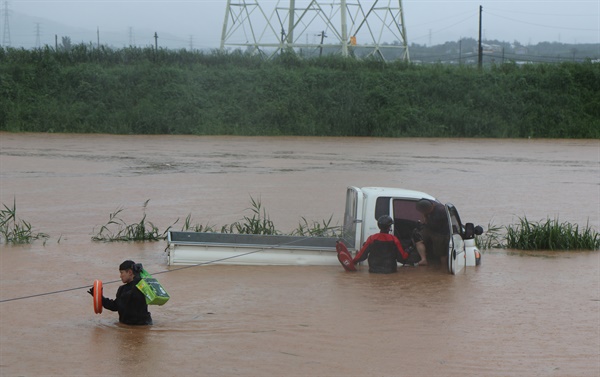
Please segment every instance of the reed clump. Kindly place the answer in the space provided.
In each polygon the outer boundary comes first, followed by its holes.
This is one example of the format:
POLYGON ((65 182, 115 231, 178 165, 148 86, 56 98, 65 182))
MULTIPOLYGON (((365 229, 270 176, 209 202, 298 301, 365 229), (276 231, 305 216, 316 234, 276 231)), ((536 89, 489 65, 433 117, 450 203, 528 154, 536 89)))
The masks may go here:
POLYGON ((215 227, 211 225, 207 224, 206 225, 198 224, 194 224, 192 220, 192 215, 188 214, 182 226, 181 231, 186 232, 215 232, 215 227))
POLYGON ((41 239, 45 241, 50 237, 47 234, 39 232, 34 232, 30 223, 17 217, 16 197, 14 198, 12 208, 3 203, 3 208, 0 212, 0 234, 2 235, 2 239, 5 243, 18 244, 25 244, 33 242, 35 240, 41 239))
POLYGON ((164 240, 168 231, 172 227, 168 227, 163 233, 153 223, 146 220, 146 215, 145 210, 150 200, 146 200, 143 205, 143 216, 139 222, 131 224, 127 224, 124 220, 119 217, 125 208, 120 207, 114 212, 109 214, 109 219, 107 223, 101 226, 97 233, 92 238, 93 241, 113 242, 118 241, 155 241, 164 240))
POLYGON ((494 224, 490 222, 487 227, 483 234, 475 236, 475 242, 477 247, 482 250, 494 248, 501 248, 505 247, 504 242, 504 238, 502 234, 504 227, 494 224))
POLYGON ((596 250, 600 249, 600 234, 587 224, 584 228, 580 229, 579 225, 566 222, 559 222, 558 218, 552 219, 548 218, 544 221, 534 222, 530 221, 525 217, 519 219, 519 224, 510 225, 506 227, 506 247, 515 249, 528 250, 596 250))
POLYGON ((321 222, 315 221, 309 221, 304 217, 300 218, 302 219, 297 228, 291 232, 291 235, 300 236, 323 237, 341 237, 341 227, 331 225, 333 215, 327 220, 322 220, 321 222))
MULTIPOLYGON (((143 205, 144 212, 141 220, 136 223, 130 224, 126 223, 120 216, 124 210, 121 206, 114 212, 109 214, 109 219, 107 223, 101 226, 92 238, 93 241, 114 242, 119 241, 123 242, 134 241, 157 241, 166 239, 167 232, 180 220, 178 218, 173 224, 163 231, 147 220, 145 210, 149 202, 149 198, 143 205)), ((244 216, 241 220, 228 224, 223 225, 220 229, 215 225, 194 223, 189 213, 181 227, 181 231, 198 232, 212 232, 246 234, 267 235, 279 235, 284 233, 276 229, 275 224, 270 218, 260 199, 251 198, 251 207, 246 209, 251 211, 251 215, 244 216)), ((330 219, 321 223, 317 222, 310 222, 304 218, 297 228, 290 235, 335 237, 340 227, 331 225, 332 217, 330 219)))
POLYGON ((181 231, 200 232, 212 232, 265 235, 285 235, 315 237, 340 237, 341 226, 332 225, 333 214, 328 220, 316 221, 310 221, 303 217, 296 228, 289 233, 285 233, 276 229, 275 225, 263 206, 261 200, 250 197, 251 206, 245 210, 251 211, 251 216, 245 216, 240 220, 233 223, 223 225, 218 232, 217 226, 211 225, 193 224, 191 214, 187 216, 182 227, 181 231))
POLYGON ((252 217, 244 216, 242 220, 226 225, 221 228, 221 233, 255 234, 262 235, 276 235, 281 233, 276 228, 273 222, 268 215, 265 208, 263 207, 260 199, 255 199, 251 197, 251 206, 248 210, 252 211, 252 217))

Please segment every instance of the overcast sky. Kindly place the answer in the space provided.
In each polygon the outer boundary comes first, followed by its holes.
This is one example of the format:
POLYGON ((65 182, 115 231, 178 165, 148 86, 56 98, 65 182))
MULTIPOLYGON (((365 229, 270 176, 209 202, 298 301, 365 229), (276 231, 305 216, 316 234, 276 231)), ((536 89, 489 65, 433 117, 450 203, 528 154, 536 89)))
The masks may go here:
MULTIPOLYGON (((544 41, 570 43, 600 43, 600 0, 500 0, 462 1, 440 0, 435 1, 421 0, 403 0, 404 21, 409 44, 415 43, 428 45, 454 41, 462 37, 478 39, 479 5, 483 6, 483 39, 512 42, 516 40, 523 44, 535 44, 544 41)), ((219 48, 227 0, 171 0, 167 1, 139 0, 8 0, 10 17, 21 14, 40 18, 40 33, 46 37, 54 32, 47 20, 88 30, 121 33, 124 45, 133 40, 138 44, 152 43, 151 32, 156 31, 171 38, 180 39, 184 44, 193 41, 194 48, 219 48)), ((276 4, 276 0, 257 0, 268 15, 276 4)), ((315 38, 319 31, 318 27, 309 28, 305 32, 307 41, 315 38)), ((328 9, 332 0, 321 0, 324 9, 328 9)), ((306 5, 307 1, 295 0, 298 8, 306 5)), ((284 7, 289 4, 289 0, 282 0, 278 3, 284 7)), ((365 6, 373 2, 365 0, 360 2, 365 6)), ((6 20, 2 12, 0 26, 6 20)), ((387 4, 389 0, 380 0, 380 4, 387 4)), ((36 26, 32 25, 26 27, 33 31, 36 26)), ((3 10, 5 0, 0 1, 3 10)), ((12 20, 11 28, 17 27, 12 20)), ((349 4, 358 0, 347 0, 349 4)))

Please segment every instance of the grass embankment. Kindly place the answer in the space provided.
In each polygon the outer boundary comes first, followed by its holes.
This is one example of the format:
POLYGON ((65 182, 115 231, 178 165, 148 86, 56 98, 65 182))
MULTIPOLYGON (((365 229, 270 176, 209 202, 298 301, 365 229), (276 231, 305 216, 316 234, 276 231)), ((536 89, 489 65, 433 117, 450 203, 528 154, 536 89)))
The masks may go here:
POLYGON ((474 68, 442 65, 422 66, 398 62, 360 61, 336 57, 302 60, 292 55, 284 55, 272 61, 237 53, 227 54, 128 48, 116 50, 79 45, 68 51, 55 51, 50 48, 31 50, 0 48, 0 131, 8 131, 143 134, 360 136, 398 137, 479 137, 600 138, 600 63, 563 63, 559 65, 517 65, 513 63, 486 67, 481 71, 474 68))

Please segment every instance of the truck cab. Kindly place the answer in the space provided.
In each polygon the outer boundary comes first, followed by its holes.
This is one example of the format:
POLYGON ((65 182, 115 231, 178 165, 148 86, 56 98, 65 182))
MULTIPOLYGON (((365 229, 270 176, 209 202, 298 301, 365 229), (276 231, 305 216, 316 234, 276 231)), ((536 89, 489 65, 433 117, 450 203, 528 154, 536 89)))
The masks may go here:
MULTIPOLYGON (((378 232, 377 219, 383 215, 390 215, 394 220, 393 233, 398 239, 406 250, 413 244, 411 236, 414 229, 418 228, 422 215, 416 210, 416 202, 422 199, 426 199, 438 202, 435 197, 422 192, 397 188, 375 187, 368 187, 360 188, 352 186, 347 188, 343 230, 343 238, 349 249, 355 255, 369 236, 378 232)), ((469 223, 463 226, 457 210, 451 203, 445 204, 448 219, 450 239, 448 246, 448 271, 453 274, 457 274, 467 266, 475 266, 480 264, 481 255, 475 244, 474 236, 483 232, 482 228, 469 223)))

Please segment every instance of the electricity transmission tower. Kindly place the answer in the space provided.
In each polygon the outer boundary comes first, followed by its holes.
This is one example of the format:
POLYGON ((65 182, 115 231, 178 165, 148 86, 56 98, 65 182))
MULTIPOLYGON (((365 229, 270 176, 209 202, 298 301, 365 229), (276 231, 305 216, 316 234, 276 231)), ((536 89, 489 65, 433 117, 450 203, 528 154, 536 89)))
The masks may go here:
POLYGON ((129 27, 129 47, 131 47, 135 46, 135 41, 134 32, 132 27, 129 27))
POLYGON ((229 48, 243 49, 271 57, 283 51, 292 51, 305 56, 318 56, 324 49, 330 53, 360 57, 377 56, 385 60, 399 59, 409 61, 409 54, 402 5, 402 0, 331 0, 327 2, 315 0, 243 0, 235 1, 227 0, 220 46, 222 50, 229 48), (323 35, 328 37, 327 44, 323 44, 323 35))
POLYGON ((40 48, 41 47, 40 34, 41 34, 40 27, 40 23, 36 23, 35 33, 36 35, 36 39, 35 46, 36 48, 40 48))
POLYGON ((4 17, 3 38, 2 45, 5 46, 10 46, 11 44, 10 30, 9 23, 9 16, 8 1, 5 1, 4 4, 4 11, 3 9, 4 17))

